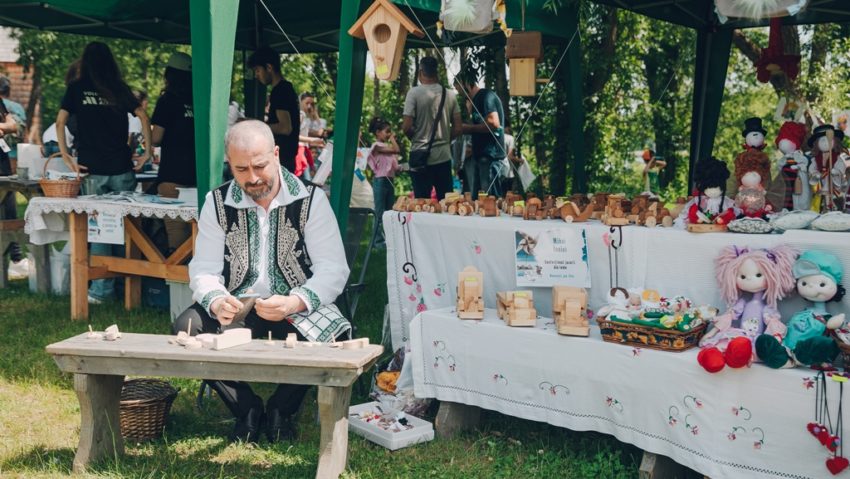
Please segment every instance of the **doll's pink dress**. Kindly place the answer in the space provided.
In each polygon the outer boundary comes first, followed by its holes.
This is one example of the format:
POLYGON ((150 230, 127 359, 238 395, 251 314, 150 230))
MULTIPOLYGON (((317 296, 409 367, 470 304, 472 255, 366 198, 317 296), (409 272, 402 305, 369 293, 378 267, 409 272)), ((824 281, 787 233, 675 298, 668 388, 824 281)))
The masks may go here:
POLYGON ((730 311, 716 318, 714 322, 714 329, 717 333, 711 332, 699 342, 702 348, 715 347, 724 351, 730 341, 738 337, 746 337, 753 342, 762 333, 775 336, 780 342, 785 335, 787 327, 781 322, 779 312, 763 302, 763 293, 751 294, 750 298, 740 297, 730 311))

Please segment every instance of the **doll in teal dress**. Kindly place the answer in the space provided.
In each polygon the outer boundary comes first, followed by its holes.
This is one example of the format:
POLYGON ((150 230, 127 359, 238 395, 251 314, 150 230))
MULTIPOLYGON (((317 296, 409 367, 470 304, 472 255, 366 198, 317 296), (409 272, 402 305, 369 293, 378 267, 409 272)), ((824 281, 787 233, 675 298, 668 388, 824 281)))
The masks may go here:
POLYGON ((775 337, 768 335, 760 335, 756 341, 756 355, 768 366, 774 368, 793 367, 797 364, 806 365, 818 365, 834 361, 840 351, 828 332, 841 327, 845 320, 844 314, 831 315, 826 308, 826 303, 832 301, 840 301, 846 292, 841 284, 844 269, 838 257, 823 251, 811 250, 803 253, 794 264, 793 270, 798 294, 805 299, 812 302, 812 306, 793 315, 787 324, 787 334, 781 342, 775 337))

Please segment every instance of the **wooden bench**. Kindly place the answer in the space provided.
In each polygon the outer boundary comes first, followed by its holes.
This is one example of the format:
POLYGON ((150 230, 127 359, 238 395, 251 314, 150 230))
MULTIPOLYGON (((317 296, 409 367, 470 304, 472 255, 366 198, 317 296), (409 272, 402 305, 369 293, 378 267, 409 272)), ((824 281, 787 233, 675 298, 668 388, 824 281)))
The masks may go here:
POLYGON ((119 410, 120 395, 125 376, 158 376, 274 383, 292 383, 318 386, 318 397, 321 432, 317 478, 336 478, 345 470, 347 462, 348 428, 348 411, 352 385, 361 374, 373 365, 383 351, 383 346, 370 345, 360 349, 344 350, 327 346, 284 348, 281 340, 270 346, 261 340, 224 350, 189 350, 168 342, 173 336, 123 333, 123 337, 113 342, 89 339, 83 334, 47 346, 46 351, 51 354, 61 370, 74 374, 74 387, 80 403, 81 413, 80 439, 73 465, 74 471, 81 472, 93 461, 123 453, 123 441, 120 435, 119 410))

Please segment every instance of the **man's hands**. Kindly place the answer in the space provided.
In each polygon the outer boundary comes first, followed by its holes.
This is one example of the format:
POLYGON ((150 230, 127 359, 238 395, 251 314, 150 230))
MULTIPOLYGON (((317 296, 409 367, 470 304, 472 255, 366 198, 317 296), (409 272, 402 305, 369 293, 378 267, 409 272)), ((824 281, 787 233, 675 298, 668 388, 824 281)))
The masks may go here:
POLYGON ((215 299, 211 305, 210 310, 215 316, 222 326, 227 326, 232 322, 236 314, 240 312, 243 306, 242 302, 235 297, 230 295, 226 295, 215 299))
MULTIPOLYGON (((265 299, 256 299, 253 306, 258 316, 268 321, 278 322, 293 314, 306 310, 306 306, 303 302, 300 297, 294 295, 288 296, 274 295, 265 299)), ((218 297, 213 301, 210 307, 210 311, 223 326, 227 326, 231 324, 243 307, 243 303, 233 295, 218 297)))
POLYGON ((291 315, 305 310, 306 306, 303 302, 300 297, 293 295, 288 296, 274 295, 266 299, 257 299, 255 305, 255 310, 260 317, 269 321, 280 321, 291 315))

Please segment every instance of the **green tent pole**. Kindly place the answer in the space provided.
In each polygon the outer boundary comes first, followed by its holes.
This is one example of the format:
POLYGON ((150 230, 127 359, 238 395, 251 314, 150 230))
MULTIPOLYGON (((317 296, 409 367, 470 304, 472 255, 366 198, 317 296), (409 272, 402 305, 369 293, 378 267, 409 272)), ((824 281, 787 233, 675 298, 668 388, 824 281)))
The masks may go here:
POLYGON ((731 28, 714 32, 702 30, 697 32, 697 43, 691 130, 691 141, 688 179, 688 192, 692 191, 694 185, 693 176, 695 166, 698 161, 711 155, 717 130, 725 86, 733 33, 731 28))
POLYGON ((350 36, 347 32, 357 19, 361 11, 361 0, 346 0, 341 3, 338 72, 336 90, 337 94, 334 130, 333 177, 331 187, 331 205, 336 215, 341 232, 346 231, 349 203, 353 178, 353 167, 357 148, 362 110, 363 94, 367 48, 364 41, 350 36))
MULTIPOLYGON (((587 183, 585 141, 585 113, 583 103, 584 96, 583 87, 581 35, 576 32, 571 41, 567 55, 568 65, 567 93, 568 111, 570 126, 570 141, 573 164, 572 193, 586 193, 588 188, 587 183)), ((579 24, 579 17, 578 4, 574 4, 565 9, 566 29, 570 35, 577 31, 579 24)))
POLYGON ((198 191, 198 205, 202 206, 206 193, 221 183, 224 154, 223 140, 227 125, 227 118, 234 53, 234 49, 239 0, 190 0, 190 18, 193 64, 192 73, 193 79, 197 185, 198 191))

